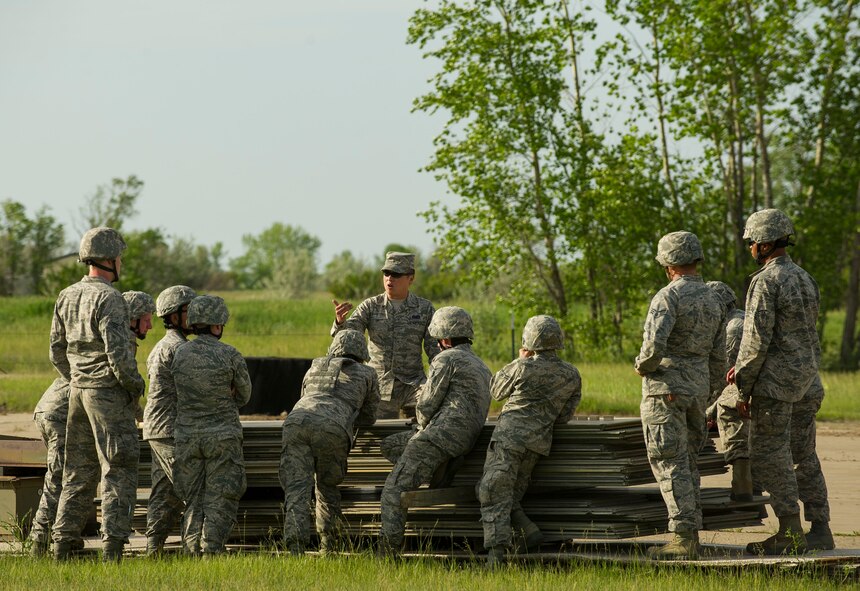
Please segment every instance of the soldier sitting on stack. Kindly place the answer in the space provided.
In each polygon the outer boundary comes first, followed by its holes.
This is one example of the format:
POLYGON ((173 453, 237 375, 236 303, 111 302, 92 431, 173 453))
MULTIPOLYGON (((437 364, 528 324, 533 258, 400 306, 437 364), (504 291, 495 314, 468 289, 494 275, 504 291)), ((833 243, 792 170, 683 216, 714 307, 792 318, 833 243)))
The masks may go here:
POLYGON ((581 376, 576 368, 558 357, 556 351, 563 348, 563 333, 557 321, 551 316, 541 315, 530 318, 525 325, 519 357, 496 373, 491 382, 491 396, 496 400, 507 400, 498 418, 487 453, 483 474, 478 489, 484 533, 484 546, 489 550, 488 563, 491 568, 504 562, 506 552, 513 546, 512 525, 525 549, 537 547, 543 538, 541 532, 523 511, 520 502, 527 489, 534 466, 541 457, 550 454, 554 423, 567 423, 581 400, 581 376))
POLYGON ((215 296, 204 295, 194 298, 188 306, 187 320, 197 337, 177 348, 171 368, 177 392, 177 412, 175 426, 175 489, 186 505, 182 526, 183 544, 186 551, 193 555, 216 555, 224 552, 226 541, 236 521, 239 501, 246 488, 245 467, 242 448, 242 429, 238 409, 247 403, 251 395, 251 384, 245 360, 235 348, 219 341, 230 315, 222 298, 215 296))
POLYGON ((345 478, 349 451, 353 443, 353 425, 368 426, 375 423, 379 394, 376 372, 364 364, 369 358, 364 335, 349 328, 336 334, 326 356, 315 359, 304 378, 300 398, 284 422, 279 477, 285 493, 284 512, 284 541, 291 554, 301 555, 310 542, 311 491, 316 484, 316 530, 320 538, 320 553, 329 553, 337 550, 342 517, 339 485, 345 478))

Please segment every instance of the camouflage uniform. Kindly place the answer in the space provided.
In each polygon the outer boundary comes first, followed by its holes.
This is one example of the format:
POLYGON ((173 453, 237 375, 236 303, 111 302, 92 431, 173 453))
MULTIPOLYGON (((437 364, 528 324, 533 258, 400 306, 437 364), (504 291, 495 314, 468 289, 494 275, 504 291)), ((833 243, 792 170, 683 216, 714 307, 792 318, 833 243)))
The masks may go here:
MULTIPOLYGON (((428 327, 434 313, 434 307, 430 301, 409 293, 405 301, 398 305, 393 304, 384 293, 363 301, 341 325, 334 323, 331 330, 331 336, 344 329, 354 329, 361 333, 367 332, 369 338, 370 366, 377 372, 381 398, 379 418, 396 418, 399 408, 410 409, 415 406, 419 390, 426 380, 421 353, 422 347, 430 361, 440 351, 436 342, 429 334, 428 327)), ((406 253, 388 253, 383 269, 405 274, 414 271, 414 255, 406 253)))
POLYGON ((316 482, 316 529, 322 540, 332 540, 337 533, 342 518, 339 485, 345 478, 348 454, 352 444, 353 424, 370 425, 374 423, 379 399, 378 383, 375 371, 362 364, 369 359, 364 335, 352 330, 343 330, 336 335, 327 356, 315 359, 304 378, 301 397, 285 421, 279 475, 285 494, 284 540, 291 549, 298 552, 310 542, 311 490, 316 482))
MULTIPOLYGON (((176 386, 177 406, 174 432, 175 440, 174 487, 186 505, 182 526, 185 550, 192 554, 214 554, 223 552, 225 542, 236 521, 239 500, 246 489, 245 465, 242 450, 242 430, 238 409, 249 401, 251 394, 251 384, 245 361, 238 351, 210 334, 198 334, 197 338, 177 347, 171 369, 176 386)), ((224 325, 227 320, 227 312, 222 299, 214 296, 198 296, 189 305, 188 324, 224 325), (214 309, 217 314, 209 314, 214 309)))
MULTIPOLYGON (((470 344, 463 343, 443 351, 432 359, 428 380, 417 399, 416 414, 419 430, 411 439, 386 480, 381 497, 382 541, 387 548, 396 551, 402 545, 407 514, 400 504, 401 493, 418 488, 421 484, 428 481, 440 465, 452 458, 464 455, 471 450, 485 422, 490 402, 489 387, 492 375, 482 360, 474 354, 470 344)), ((433 338, 473 338, 471 319, 462 308, 446 307, 435 312, 429 331, 433 338)))
MULTIPOLYGON (((67 558, 69 546, 80 542, 80 535, 90 513, 101 471, 102 529, 106 558, 118 559, 131 531, 131 522, 136 496, 139 445, 134 413, 136 399, 144 392, 144 382, 138 371, 128 339, 129 321, 127 306, 120 293, 107 281, 99 277, 88 276, 60 293, 56 302, 52 324, 50 354, 52 363, 70 384, 69 406, 66 430, 66 450, 62 489, 52 534, 57 558, 67 558)), ((95 259, 117 259, 126 245, 118 233, 108 228, 94 228, 86 233, 81 242, 81 260, 85 262, 95 259), (94 247, 96 251, 107 249, 110 254, 92 254, 94 247)))
MULTIPOLYGON (((644 327, 643 344, 633 366, 643 377, 643 398, 640 408, 649 460, 668 510, 670 531, 687 534, 701 530, 702 520, 697 456, 707 436, 705 408, 710 393, 720 388, 724 382, 725 352, 724 310, 719 300, 698 275, 685 275, 676 278, 658 292, 652 299, 644 327)), ((663 237, 658 245, 658 262, 663 266, 690 264, 702 259, 701 247, 694 235, 686 232, 676 232, 663 237)))
POLYGON ((827 489, 816 447, 816 415, 821 406, 825 394, 821 378, 817 374, 801 400, 792 405, 790 446, 798 488, 799 499, 803 502, 805 519, 811 522, 830 523, 830 514, 827 489))
MULTIPOLYGON (((553 424, 567 422, 573 414, 581 398, 581 378, 576 368, 558 357, 553 347, 544 347, 533 356, 515 360, 496 373, 491 382, 491 395, 494 400, 507 400, 500 414, 488 449, 482 478, 478 487, 484 533, 484 546, 490 548, 497 546, 512 546, 511 513, 521 510, 520 502, 528 487, 532 470, 538 459, 549 454, 553 435, 553 424)), ((529 320, 523 335, 524 347, 528 350, 536 350, 525 342, 534 339, 529 335, 530 327, 550 317, 539 316, 529 320)))
POLYGON ((63 378, 57 378, 41 397, 34 411, 34 420, 40 432, 47 449, 46 472, 39 505, 34 517, 29 537, 33 544, 40 544, 45 550, 50 540, 51 532, 57 512, 59 498, 61 493, 65 450, 66 430, 70 389, 68 382, 63 378))
MULTIPOLYGON (((732 464, 739 459, 746 459, 750 458, 749 445, 749 419, 740 416, 737 407, 737 403, 740 399, 736 384, 728 384, 722 391, 716 403, 716 417, 726 462, 732 464)), ((743 333, 744 319, 745 315, 743 310, 735 309, 730 314, 726 329, 726 350, 728 367, 733 367, 736 361, 743 333)))

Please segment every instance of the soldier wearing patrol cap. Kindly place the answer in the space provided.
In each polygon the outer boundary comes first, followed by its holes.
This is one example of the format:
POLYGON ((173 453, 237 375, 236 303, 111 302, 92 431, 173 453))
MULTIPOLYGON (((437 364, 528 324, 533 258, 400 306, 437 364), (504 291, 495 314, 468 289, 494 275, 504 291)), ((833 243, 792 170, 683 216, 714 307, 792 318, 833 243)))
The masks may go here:
POLYGON ((400 414, 407 417, 413 416, 419 390, 426 380, 421 353, 422 345, 429 361, 439 352, 439 347, 427 331, 434 313, 434 308, 430 301, 412 294, 409 290, 415 276, 415 255, 411 253, 388 252, 382 269, 384 293, 364 300, 348 318, 352 303, 332 301, 335 306, 335 321, 331 330, 332 337, 340 330, 347 328, 356 330, 369 335, 370 366, 377 372, 381 397, 378 418, 395 418, 400 414))
POLYGON ((674 540, 665 546, 648 548, 648 556, 657 559, 695 558, 698 553, 698 533, 702 526, 702 516, 697 456, 707 436, 705 410, 710 393, 721 388, 725 363, 725 318, 722 304, 698 273, 697 264, 703 260, 703 251, 698 239, 693 233, 681 231, 663 235, 658 244, 656 261, 664 268, 669 282, 652 299, 644 325, 643 342, 633 367, 642 378, 642 399, 640 410, 649 461, 667 507, 669 518, 669 530, 674 533, 674 540))

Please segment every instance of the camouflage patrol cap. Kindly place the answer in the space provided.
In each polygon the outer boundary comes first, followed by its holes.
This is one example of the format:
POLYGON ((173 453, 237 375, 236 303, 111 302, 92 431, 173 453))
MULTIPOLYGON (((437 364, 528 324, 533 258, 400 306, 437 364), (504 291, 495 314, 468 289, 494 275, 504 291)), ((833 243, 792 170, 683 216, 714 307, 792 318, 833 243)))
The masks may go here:
POLYGON ((522 338, 522 344, 524 348, 531 351, 556 350, 563 348, 563 332, 557 320, 551 316, 547 315, 539 315, 530 318, 527 322, 524 328, 522 338))
POLYGON ((736 306, 737 300, 736 295, 733 289, 725 283, 720 281, 709 281, 706 285, 718 296, 721 302, 727 310, 733 310, 736 306))
POLYGON ((328 350, 329 355, 334 356, 343 357, 348 355, 364 361, 369 361, 370 358, 365 338, 363 334, 353 329, 346 329, 338 332, 335 336, 328 350))
POLYGON ((163 318, 177 311, 184 305, 188 304, 196 297, 196 293, 192 288, 182 285, 175 285, 167 288, 160 293, 156 300, 156 315, 163 318))
POLYGON ((147 314, 151 314, 156 311, 156 307, 155 303, 150 295, 141 291, 125 291, 122 295, 129 309, 129 316, 132 321, 139 319, 147 314))
POLYGON ((746 222, 743 239, 758 243, 770 243, 789 236, 795 233, 792 222, 785 213, 777 209, 765 209, 753 213, 749 217, 746 222))
POLYGON ((684 231, 678 231, 664 235, 658 242, 656 261, 663 267, 672 266, 680 266, 692 264, 703 260, 703 251, 700 243, 696 235, 692 233, 684 231))
POLYGON ((109 227, 96 227, 86 231, 81 240, 79 250, 79 261, 85 263, 90 260, 113 260, 120 256, 122 252, 126 249, 126 244, 119 232, 109 227))
POLYGON ((471 339, 474 335, 472 319, 468 313, 462 308, 455 306, 447 306, 435 311, 428 329, 432 338, 437 339, 467 338, 471 339))
POLYGON ((405 275, 414 274, 415 266, 415 255, 411 253, 397 252, 387 252, 384 265, 380 271, 388 271, 405 275))
POLYGON ((221 297, 209 295, 201 295, 194 298, 188 305, 187 319, 188 325, 222 325, 226 324, 229 318, 229 313, 225 302, 221 297))

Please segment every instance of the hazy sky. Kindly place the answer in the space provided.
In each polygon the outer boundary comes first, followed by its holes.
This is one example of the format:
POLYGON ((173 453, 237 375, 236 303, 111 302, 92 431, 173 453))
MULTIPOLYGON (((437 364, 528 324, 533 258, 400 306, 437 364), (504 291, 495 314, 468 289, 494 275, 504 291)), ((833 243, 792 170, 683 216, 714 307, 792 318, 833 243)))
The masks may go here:
POLYGON ((130 228, 158 227, 208 246, 222 240, 230 257, 241 255, 241 235, 258 233, 276 221, 300 226, 322 239, 321 264, 345 248, 364 256, 377 255, 389 241, 413 244, 428 252, 433 242, 417 212, 436 199, 454 202, 430 174, 417 171, 433 154, 432 138, 441 130, 442 118, 410 113, 412 100, 428 88, 426 81, 437 66, 421 58, 419 49, 405 44, 409 16, 424 3, 420 0, 145 0, 0 0, 0 200, 11 198, 26 205, 30 214, 44 204, 67 227, 67 236, 76 241, 75 217, 88 195, 115 176, 137 175, 146 183, 130 228))

